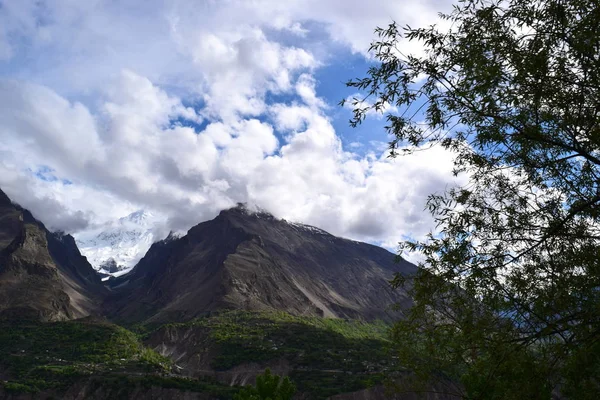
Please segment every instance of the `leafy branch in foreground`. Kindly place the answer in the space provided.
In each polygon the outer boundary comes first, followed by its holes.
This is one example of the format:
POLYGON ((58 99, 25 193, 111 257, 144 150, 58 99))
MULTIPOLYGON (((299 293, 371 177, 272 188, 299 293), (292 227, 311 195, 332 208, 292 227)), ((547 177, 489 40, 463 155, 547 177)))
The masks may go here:
POLYGON ((271 370, 267 368, 263 374, 257 376, 255 387, 249 385, 234 396, 234 400, 291 400, 296 390, 295 386, 288 377, 281 379, 280 376, 271 374, 271 370))
POLYGON ((468 175, 468 184, 429 197, 427 204, 439 227, 424 240, 402 243, 401 249, 423 253, 420 273, 408 282, 396 279, 394 283, 408 285, 417 303, 406 318, 395 326, 395 337, 404 363, 425 379, 440 377, 461 381, 466 399, 549 399, 557 391, 573 399, 600 398, 600 55, 600 8, 596 0, 461 0, 450 14, 440 16, 450 29, 398 27, 395 23, 376 30, 379 38, 369 48, 379 63, 368 70, 367 76, 347 83, 363 92, 365 98, 353 100, 352 126, 360 124, 371 110, 386 112, 388 133, 394 138, 390 144, 391 156, 439 145, 455 154, 455 173, 468 175), (420 56, 403 53, 404 41, 419 41, 425 50, 420 56))

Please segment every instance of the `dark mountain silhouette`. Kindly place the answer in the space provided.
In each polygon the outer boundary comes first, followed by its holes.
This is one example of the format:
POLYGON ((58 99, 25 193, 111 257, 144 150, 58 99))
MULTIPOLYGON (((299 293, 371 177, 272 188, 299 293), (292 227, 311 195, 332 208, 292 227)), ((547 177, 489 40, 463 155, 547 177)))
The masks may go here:
POLYGON ((387 319, 398 317, 389 308, 397 303, 406 308, 412 303, 404 292, 391 290, 388 282, 394 273, 413 274, 417 267, 405 261, 394 263, 394 255, 386 250, 376 246, 336 237, 320 229, 277 219, 265 212, 251 212, 241 205, 220 213, 216 218, 193 227, 186 236, 180 238, 170 237, 153 245, 146 255, 130 273, 110 281, 113 293, 104 307, 112 318, 130 322, 186 321, 212 311, 227 309, 239 309, 256 311, 279 310, 298 315, 370 319, 387 319))
POLYGON ((106 292, 93 268, 80 253, 72 236, 49 232, 42 223, 36 220, 30 212, 13 203, 0 189, 0 317, 28 318, 45 321, 64 320, 82 317, 99 311, 98 305, 106 292))

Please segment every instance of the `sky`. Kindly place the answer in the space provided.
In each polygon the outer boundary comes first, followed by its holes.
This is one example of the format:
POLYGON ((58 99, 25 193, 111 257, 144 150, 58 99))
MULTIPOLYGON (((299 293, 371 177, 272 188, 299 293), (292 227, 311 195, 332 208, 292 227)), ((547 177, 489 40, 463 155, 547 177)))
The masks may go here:
MULTIPOLYGON (((421 26, 436 23, 439 11, 447 11, 451 4, 445 0, 162 0, 0 0, 0 186, 14 201, 27 208, 51 229, 77 234, 141 209, 166 217, 165 231, 185 231, 197 223, 213 218, 220 211, 242 201, 271 212, 275 216, 320 227, 336 235, 392 247, 405 238, 423 238, 434 226, 424 207, 428 194, 444 192, 452 183, 452 154, 438 148, 390 160, 384 151, 389 138, 383 128, 385 120, 375 113, 359 128, 349 127, 350 109, 337 106, 340 100, 356 94, 343 83, 352 78, 363 77, 373 61, 367 51, 376 27, 395 21, 402 25, 421 26)), ((419 51, 417 43, 403 43, 407 51, 419 51)))

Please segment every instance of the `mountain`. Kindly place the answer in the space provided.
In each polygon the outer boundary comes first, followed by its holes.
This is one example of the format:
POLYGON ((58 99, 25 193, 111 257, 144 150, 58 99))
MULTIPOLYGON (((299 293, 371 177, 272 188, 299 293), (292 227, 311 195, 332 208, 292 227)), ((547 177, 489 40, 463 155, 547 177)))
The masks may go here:
POLYGON ((417 267, 405 261, 394 263, 394 255, 379 247, 334 236, 318 228, 277 219, 265 212, 251 212, 242 205, 220 213, 216 218, 193 227, 181 238, 171 237, 154 244, 131 272, 111 281, 112 294, 106 304, 107 313, 115 319, 130 322, 186 321, 213 311, 233 309, 256 311, 278 310, 296 315, 368 319, 393 319, 398 315, 389 308, 394 304, 400 304, 400 308, 409 307, 412 303, 405 292, 392 290, 388 282, 395 272, 407 275, 415 273, 417 267))
MULTIPOLYGON (((410 375, 389 350, 393 345, 389 337, 390 322, 400 317, 390 306, 411 307, 412 301, 405 292, 392 290, 387 281, 396 273, 411 275, 418 269, 407 261, 394 262, 394 254, 376 246, 336 237, 318 228, 276 218, 265 212, 252 212, 242 205, 221 212, 215 219, 198 224, 181 237, 170 234, 166 239, 153 244, 133 270, 102 283, 97 272, 79 251, 73 236, 50 232, 26 210, 16 205, 0 190, 0 399, 108 399, 113 398, 150 399, 232 399, 242 385, 252 383, 265 368, 290 377, 298 387, 298 399, 356 399, 377 400, 389 398, 383 383, 389 379, 401 385, 410 375), (136 328, 136 335, 114 322, 136 328)), ((141 226, 153 218, 140 211, 118 221, 111 237, 105 228, 103 247, 125 243, 131 226, 141 226)), ((444 387, 430 386, 423 398, 437 400, 456 398, 442 394, 444 387)), ((105 271, 119 273, 118 258, 110 256, 103 263, 105 271)), ((416 398, 399 394, 395 399, 416 398)))
POLYGON ((156 240, 155 233, 163 221, 152 213, 143 210, 139 210, 131 214, 105 226, 76 234, 77 245, 95 269, 102 273, 116 276, 121 275, 132 269, 156 240))
POLYGON ((0 317, 15 317, 46 321, 65 320, 82 317, 99 311, 98 305, 106 292, 93 268, 80 253, 72 236, 49 232, 42 223, 36 220, 30 212, 12 203, 8 197, 0 190, 0 317))

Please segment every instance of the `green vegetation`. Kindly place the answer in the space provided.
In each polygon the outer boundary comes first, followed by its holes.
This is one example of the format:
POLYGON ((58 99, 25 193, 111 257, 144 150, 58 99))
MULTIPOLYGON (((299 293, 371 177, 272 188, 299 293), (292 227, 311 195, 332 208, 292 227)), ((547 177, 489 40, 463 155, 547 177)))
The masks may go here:
POLYGON ((85 383, 90 394, 100 389, 106 398, 128 399, 134 391, 142 391, 155 387, 185 391, 205 393, 220 399, 230 399, 239 391, 239 387, 222 384, 209 378, 194 379, 181 377, 162 376, 153 374, 140 376, 124 374, 108 374, 88 376, 75 376, 79 379, 66 379, 64 374, 53 376, 54 380, 60 377, 61 381, 48 381, 40 379, 27 379, 21 382, 0 382, 0 386, 6 391, 13 394, 24 393, 37 393, 42 390, 49 389, 60 395, 62 389, 66 389, 73 384, 80 383, 85 383))
MULTIPOLYGON (((142 345, 140 335, 146 336, 151 330, 146 327, 138 327, 139 335, 111 323, 84 321, 50 323, 20 322, 0 322, 0 367, 7 371, 11 381, 1 383, 5 391, 13 393, 31 393, 46 391, 57 396, 74 384, 87 383, 92 391, 99 389, 115 398, 127 398, 136 390, 153 387, 169 388, 210 394, 218 398, 231 399, 239 389, 216 382, 213 378, 189 379, 171 374, 171 361, 142 345)), ((291 368, 290 377, 300 390, 313 398, 324 398, 335 394, 359 390, 381 383, 385 373, 397 371, 389 352, 388 327, 384 322, 369 323, 358 321, 293 316, 282 312, 256 313, 237 311, 215 314, 183 324, 169 324, 162 328, 183 328, 194 327, 204 329, 211 343, 210 351, 215 353, 211 366, 218 370, 226 370, 245 363, 285 360, 291 368)), ((274 375, 266 374, 258 380, 268 388, 275 380, 274 375)), ((289 379, 278 380, 278 385, 284 385, 282 395, 289 392, 289 379)), ((247 388, 249 395, 257 393, 247 388)))
POLYGON ((220 399, 230 399, 241 389, 237 386, 231 386, 220 383, 211 378, 198 378, 196 379, 181 377, 153 375, 135 376, 123 374, 119 375, 96 377, 92 377, 92 385, 100 387, 113 393, 117 393, 126 400, 133 390, 140 389, 149 389, 153 387, 158 387, 166 389, 175 389, 183 391, 206 393, 220 399))
POLYGON ((0 357, 12 375, 19 377, 27 376, 43 367, 57 371, 67 367, 74 368, 83 373, 90 373, 95 371, 134 365, 142 370, 165 371, 169 369, 170 361, 143 346, 132 332, 118 326, 107 323, 90 323, 82 321, 47 323, 4 321, 0 323, 0 357))
POLYGON ((316 398, 324 399, 337 394, 353 392, 372 387, 379 384, 384 384, 386 376, 394 371, 391 370, 385 370, 385 368, 377 368, 368 372, 357 373, 349 371, 314 370, 310 369, 300 370, 295 370, 290 373, 290 378, 297 384, 300 391, 311 394, 316 398))
POLYGON ((90 381, 95 385, 107 388, 118 394, 117 398, 127 398, 127 393, 139 387, 145 388, 154 386, 209 393, 221 398, 231 398, 236 389, 207 379, 190 379, 172 376, 162 376, 170 371, 171 361, 150 349, 144 347, 135 334, 119 326, 104 322, 75 321, 48 323, 0 321, 0 367, 5 368, 12 380, 0 384, 7 391, 13 393, 33 393, 45 390, 61 391, 78 382, 90 381))
MULTIPOLYGON (((455 173, 464 173, 464 185, 431 195, 426 205, 437 223, 437 230, 421 240, 406 242, 403 249, 420 253, 424 260, 417 276, 407 287, 416 303, 405 320, 398 323, 394 333, 402 363, 422 377, 448 376, 464 384, 467 399, 548 399, 556 389, 572 399, 600 398, 600 349, 597 344, 600 324, 600 63, 600 7, 597 0, 460 0, 449 14, 441 16, 442 27, 399 27, 394 23, 376 30, 378 37, 369 48, 377 62, 370 67, 365 77, 347 83, 363 93, 353 100, 354 115, 350 125, 360 124, 372 111, 386 113, 391 156, 435 148, 453 153, 455 173), (416 54, 411 50, 415 44, 423 50, 416 54)), ((400 275, 393 283, 406 284, 400 275)))
POLYGON ((276 375, 271 374, 271 370, 267 368, 263 374, 256 377, 256 387, 250 385, 243 389, 233 397, 233 400, 291 400, 296 391, 296 387, 290 380, 288 377, 281 379, 281 377, 276 375))
POLYGON ((16 382, 7 382, 3 384, 4 389, 9 393, 13 394, 24 393, 35 393, 39 390, 35 387, 34 387, 24 384, 16 382))
POLYGON ((201 318, 179 326, 201 326, 210 330, 211 337, 221 345, 221 350, 211 366, 219 370, 225 370, 246 362, 258 362, 281 358, 292 360, 301 366, 323 369, 341 369, 359 372, 364 370, 366 364, 384 362, 387 346, 386 332, 389 328, 383 323, 371 324, 359 321, 347 321, 339 319, 325 319, 314 317, 299 317, 281 312, 254 313, 239 311, 232 311, 218 314, 207 318, 201 318))
POLYGON ((227 370, 243 363, 256 362, 265 362, 284 358, 292 367, 291 376, 300 391, 310 393, 315 397, 322 398, 335 394, 363 389, 382 382, 384 373, 394 371, 398 369, 389 354, 388 325, 382 322, 371 323, 338 319, 328 319, 313 317, 300 317, 281 312, 266 312, 260 313, 237 311, 221 313, 182 324, 171 324, 172 327, 187 327, 192 326, 205 328, 218 347, 218 351, 212 362, 212 367, 218 370, 227 370))

